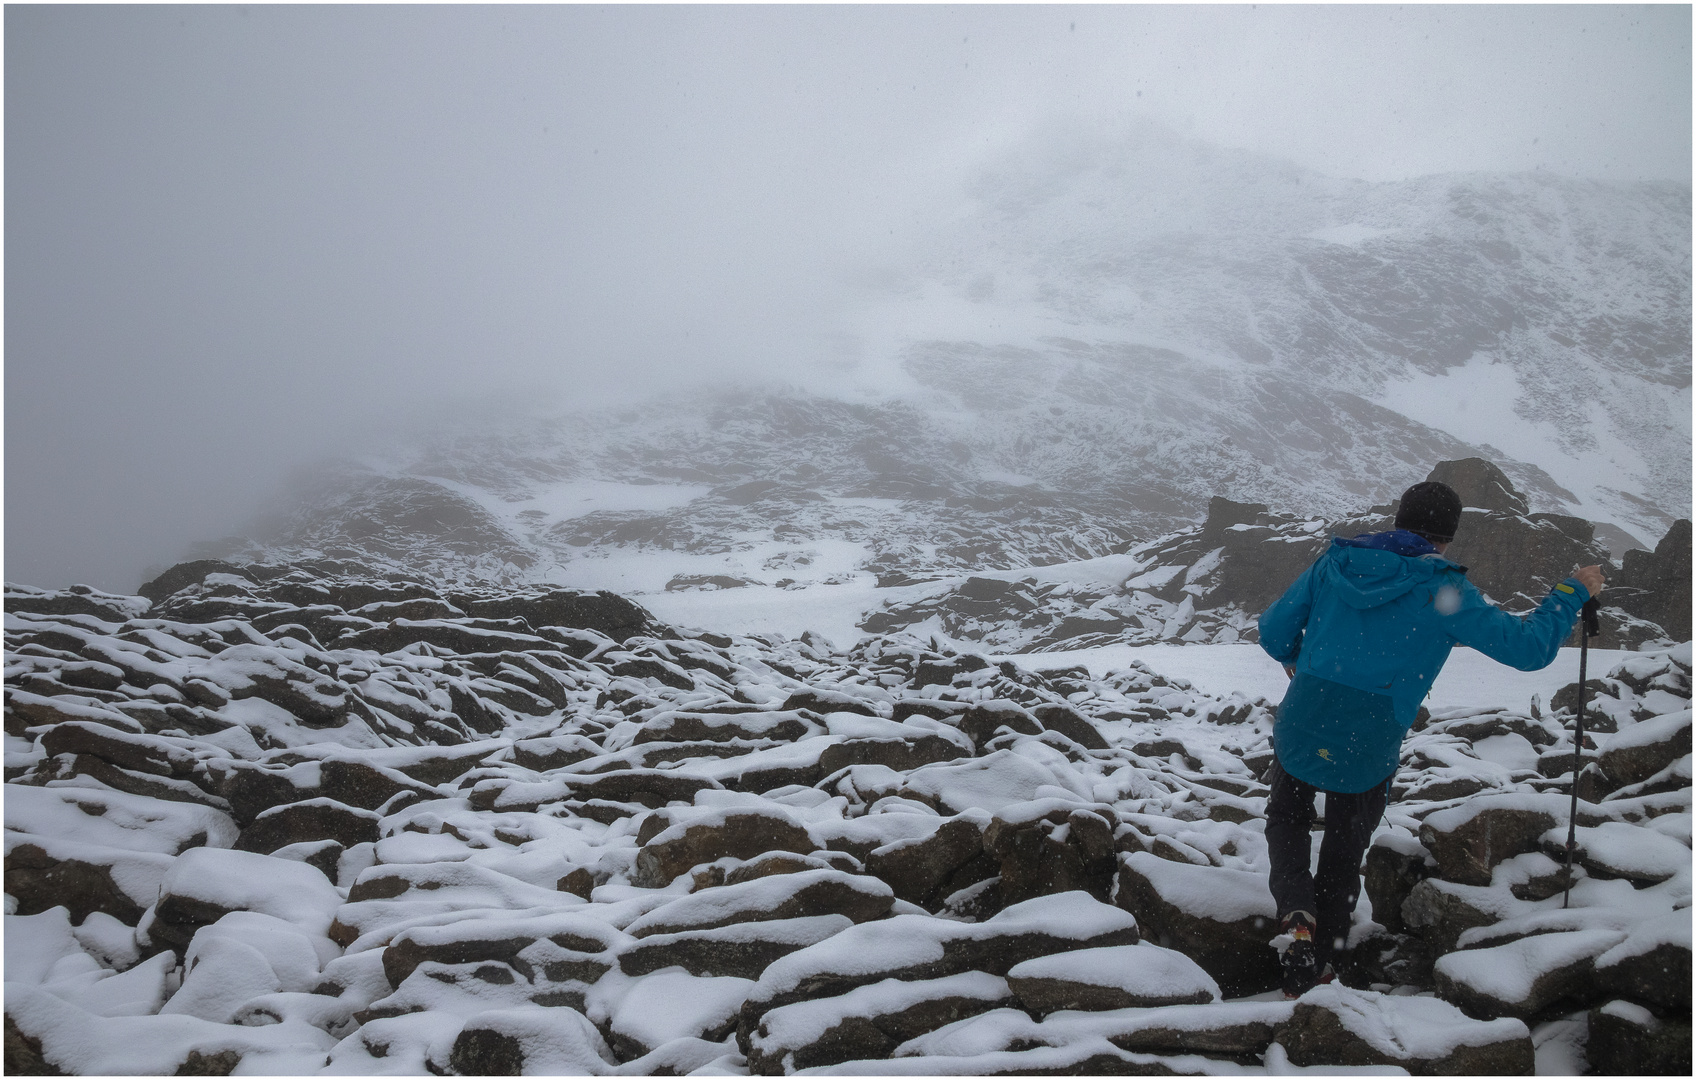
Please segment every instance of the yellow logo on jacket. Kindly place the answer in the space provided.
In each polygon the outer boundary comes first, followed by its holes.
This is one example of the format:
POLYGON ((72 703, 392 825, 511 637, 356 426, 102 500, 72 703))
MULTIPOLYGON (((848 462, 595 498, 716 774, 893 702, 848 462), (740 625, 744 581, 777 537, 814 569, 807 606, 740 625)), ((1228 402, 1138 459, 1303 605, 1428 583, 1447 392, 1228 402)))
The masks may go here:
POLYGON ((1319 756, 1328 762, 1332 760, 1330 750, 1321 748, 1317 752, 1319 756))

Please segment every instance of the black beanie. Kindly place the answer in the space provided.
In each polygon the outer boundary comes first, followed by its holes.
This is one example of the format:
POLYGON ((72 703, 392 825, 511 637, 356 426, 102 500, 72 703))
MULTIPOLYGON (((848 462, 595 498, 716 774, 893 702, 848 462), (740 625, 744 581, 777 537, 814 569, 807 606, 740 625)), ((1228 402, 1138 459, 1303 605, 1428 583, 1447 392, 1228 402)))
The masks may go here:
POLYGON ((1414 532, 1435 543, 1447 543, 1452 541, 1462 513, 1462 501, 1456 492, 1446 484, 1434 481, 1425 481, 1412 486, 1403 493, 1394 524, 1398 528, 1414 532))

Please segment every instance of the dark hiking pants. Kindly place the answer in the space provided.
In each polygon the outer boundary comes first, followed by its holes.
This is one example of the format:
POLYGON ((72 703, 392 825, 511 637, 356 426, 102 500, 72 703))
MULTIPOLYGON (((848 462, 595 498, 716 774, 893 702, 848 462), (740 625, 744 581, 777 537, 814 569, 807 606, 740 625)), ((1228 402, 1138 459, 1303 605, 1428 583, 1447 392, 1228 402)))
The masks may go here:
POLYGON ((1364 852, 1387 806, 1390 778, 1368 791, 1352 794, 1325 792, 1324 832, 1316 874, 1311 871, 1311 826, 1315 796, 1321 790, 1291 776, 1274 761, 1267 778, 1270 787, 1265 834, 1270 858, 1270 887, 1281 920, 1295 910, 1311 912, 1318 923, 1314 937, 1321 963, 1332 962, 1340 973, 1344 971, 1351 920, 1361 886, 1360 869, 1364 852))

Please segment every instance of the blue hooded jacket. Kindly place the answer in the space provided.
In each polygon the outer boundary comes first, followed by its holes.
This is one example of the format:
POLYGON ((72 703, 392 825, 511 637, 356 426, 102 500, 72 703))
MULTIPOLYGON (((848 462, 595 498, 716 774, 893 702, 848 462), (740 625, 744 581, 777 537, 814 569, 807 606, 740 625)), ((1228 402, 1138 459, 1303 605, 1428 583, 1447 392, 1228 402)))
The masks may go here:
POLYGON ((1296 670, 1280 707, 1273 738, 1278 761, 1287 773, 1323 790, 1352 794, 1368 790, 1387 779, 1397 767, 1401 742, 1454 645, 1464 644, 1516 669, 1537 671, 1553 662, 1589 592, 1574 578, 1565 579, 1529 616, 1516 617, 1491 606, 1464 576, 1465 568, 1443 558, 1424 539, 1402 529, 1349 540, 1334 537, 1330 547, 1258 620, 1261 646, 1276 662, 1296 670))

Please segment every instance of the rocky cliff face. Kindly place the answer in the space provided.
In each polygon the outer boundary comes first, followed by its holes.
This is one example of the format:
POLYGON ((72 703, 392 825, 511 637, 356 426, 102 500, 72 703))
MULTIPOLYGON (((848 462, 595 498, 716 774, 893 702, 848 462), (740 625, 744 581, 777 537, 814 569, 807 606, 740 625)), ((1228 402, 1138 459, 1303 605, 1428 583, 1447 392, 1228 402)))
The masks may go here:
MULTIPOLYGON (((1264 701, 1214 697, 1137 665, 1111 673, 1023 668, 877 635, 844 652, 815 641, 676 631, 612 594, 454 588, 335 565, 177 566, 136 597, 9 587, 6 596, 7 1072, 580 1074, 789 1073, 810 1067, 964 1073, 1161 1071, 1259 1063, 1398 1065, 1415 1072, 1530 1072, 1536 1043, 1588 1031, 1596 1068, 1688 1062, 1690 646, 1637 656, 1590 688, 1590 741, 1576 752, 1567 734, 1574 687, 1543 710, 1461 709, 1423 716, 1407 742, 1391 808, 1366 863, 1371 912, 1349 981, 1291 1002, 1227 1001, 1277 983, 1261 832, 1271 715, 1264 701), (1582 796, 1571 908, 1554 906, 1569 776, 1576 759, 1582 796)), ((1252 509, 1225 505, 1203 543, 1214 543, 1252 509)))

